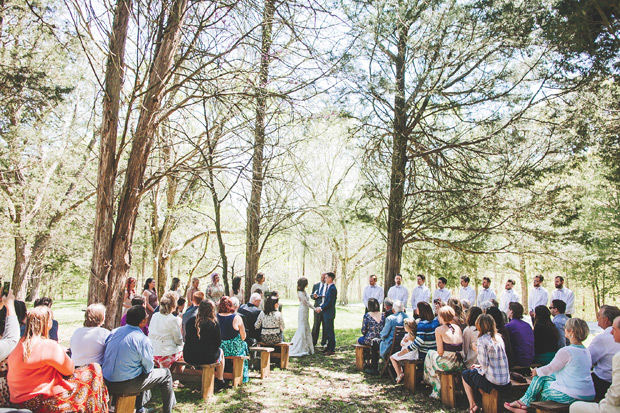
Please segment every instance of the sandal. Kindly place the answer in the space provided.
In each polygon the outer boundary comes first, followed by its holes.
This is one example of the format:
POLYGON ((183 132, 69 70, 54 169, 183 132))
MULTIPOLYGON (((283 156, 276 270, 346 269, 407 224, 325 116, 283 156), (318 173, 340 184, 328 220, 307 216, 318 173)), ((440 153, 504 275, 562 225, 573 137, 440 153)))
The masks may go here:
POLYGON ((397 377, 396 382, 397 384, 401 383, 404 378, 404 373, 402 373, 397 377))
POLYGON ((521 400, 517 400, 515 401, 511 403, 505 402, 503 407, 507 410, 517 413, 527 413, 528 406, 527 406, 520 401, 521 400), (513 403, 517 403, 517 406, 512 406, 513 403))
POLYGON ((479 411, 480 410, 479 406, 475 405, 469 409, 469 413, 475 413, 479 411))

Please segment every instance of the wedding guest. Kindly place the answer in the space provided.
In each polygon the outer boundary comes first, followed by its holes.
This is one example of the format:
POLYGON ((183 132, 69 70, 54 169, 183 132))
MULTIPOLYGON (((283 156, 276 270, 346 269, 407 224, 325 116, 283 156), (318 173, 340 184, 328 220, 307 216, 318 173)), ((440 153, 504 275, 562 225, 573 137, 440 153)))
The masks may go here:
POLYGON ((470 278, 467 276, 461 276, 460 281, 461 287, 459 291, 459 298, 462 302, 462 300, 468 300, 471 306, 476 304, 476 292, 474 288, 470 286, 470 278))
POLYGON ((128 309, 132 306, 131 301, 136 295, 136 286, 137 282, 134 277, 128 277, 126 281, 125 287, 124 291, 123 306, 122 314, 124 315, 128 309))
POLYGON ((368 303, 369 299, 374 298, 380 305, 383 303, 385 295, 384 294, 384 289, 376 284, 378 279, 374 274, 369 277, 369 285, 365 287, 362 298, 366 313, 368 310, 368 303))
POLYGON ((414 342, 417 326, 416 320, 410 319, 406 319, 403 325, 407 334, 404 336, 400 343, 401 351, 390 356, 390 360, 395 370, 397 378, 395 383, 399 383, 403 380, 404 376, 403 368, 400 361, 407 360, 418 360, 418 354, 417 350, 409 351, 405 350, 414 342))
POLYGON ((8 358, 8 372, 7 379, 10 390, 10 401, 19 408, 26 408, 36 412, 67 411, 94 412, 108 412, 108 391, 103 381, 101 367, 95 363, 75 369, 73 362, 57 342, 47 337, 52 324, 52 312, 45 304, 34 308, 28 313, 25 334, 8 358))
POLYGON ((223 286, 220 282, 220 277, 218 273, 213 273, 211 276, 211 284, 209 284, 206 290, 206 296, 217 304, 224 295, 224 290, 223 286))
POLYGON ((536 275, 533 280, 533 288, 529 294, 529 305, 528 303, 530 317, 534 318, 534 309, 539 305, 543 305, 547 306, 549 298, 547 290, 542 286, 544 279, 543 275, 536 275))
POLYGON ((159 306, 159 302, 156 289, 156 283, 154 279, 149 277, 145 280, 144 289, 142 296, 144 297, 145 307, 147 315, 147 326, 149 326, 155 309, 159 306))
POLYGON ((168 292, 162 297, 159 308, 159 312, 153 314, 151 323, 149 327, 149 337, 153 345, 154 365, 159 368, 170 368, 174 362, 182 358, 183 340, 178 319, 171 313, 176 307, 176 293, 172 292, 168 292))
POLYGON ((389 317, 391 315, 395 314, 393 308, 393 301, 391 298, 387 297, 386 297, 383 304, 384 308, 384 314, 385 318, 389 317))
POLYGON ((384 326, 381 331, 380 336, 381 340, 379 348, 379 354, 381 358, 386 359, 389 357, 388 351, 390 350, 393 340, 396 327, 402 327, 405 319, 410 318, 404 311, 404 307, 401 301, 395 300, 393 304, 393 308, 394 314, 389 316, 385 320, 384 326))
POLYGON ((478 318, 482 313, 482 310, 478 307, 470 307, 468 314, 467 325, 463 332, 463 350, 465 369, 471 369, 473 365, 477 362, 477 350, 476 348, 479 332, 476 327, 476 322, 478 318))
POLYGON ((15 348, 20 338, 20 330, 18 318, 16 314, 15 301, 15 297, 11 289, 7 295, 2 294, 0 287, 0 296, 3 298, 0 302, 0 362, 0 385, 0 406, 6 406, 10 404, 9 395, 9 390, 6 376, 8 368, 6 359, 15 348))
POLYGON ((475 326, 478 332, 478 338, 476 343, 477 351, 477 364, 473 364, 471 368, 462 372, 463 384, 468 400, 471 413, 477 412, 479 408, 476 403, 476 395, 480 389, 486 393, 490 393, 495 389, 503 393, 510 385, 510 375, 507 357, 504 348, 504 341, 498 337, 495 327, 495 322, 492 316, 486 314, 482 314, 477 318, 475 326))
POLYGON ((437 349, 435 331, 439 325, 438 318, 434 316, 433 312, 429 303, 421 302, 418 305, 418 314, 420 318, 417 321, 416 336, 414 341, 405 351, 418 351, 418 359, 425 360, 428 352, 437 349))
POLYGON ((215 304, 209 299, 200 302, 197 312, 188 320, 186 327, 185 343, 183 349, 183 357, 185 362, 195 365, 213 364, 217 362, 220 363, 215 370, 216 379, 215 384, 216 389, 224 388, 225 384, 223 378, 225 364, 224 351, 220 348, 221 342, 221 338, 220 327, 217 321, 215 304))
POLYGON ((196 292, 200 291, 199 288, 200 279, 196 277, 193 277, 191 287, 188 289, 186 298, 186 302, 193 302, 193 296, 196 292))
POLYGON ((517 302, 510 303, 507 315, 511 321, 506 325, 506 329, 509 331, 510 335, 511 346, 514 358, 514 366, 529 367, 533 361, 534 357, 534 334, 530 325, 522 320, 523 316, 523 308, 521 304, 517 302))
POLYGON ((267 298, 264 311, 260 313, 255 324, 255 329, 261 329, 261 342, 262 342, 268 345, 272 345, 280 343, 283 341, 282 337, 285 326, 282 315, 278 310, 279 308, 279 298, 273 295, 267 298))
POLYGON ((181 297, 177 299, 177 305, 175 310, 172 314, 176 317, 179 317, 182 321, 182 317, 185 306, 186 303, 185 298, 181 297))
POLYGON ((435 331, 437 350, 429 350, 424 362, 424 380, 431 385, 432 389, 430 397, 436 399, 440 399, 441 385, 439 371, 459 371, 463 369, 463 363, 461 355, 463 348, 463 339, 462 332, 459 326, 454 323, 455 311, 447 305, 440 308, 437 312, 440 325, 435 331))
POLYGON ((464 312, 459 299, 455 297, 451 297, 446 304, 453 309, 455 313, 454 324, 458 325, 461 329, 461 332, 467 325, 467 320, 464 314, 464 312))
POLYGON ((387 296, 396 302, 397 300, 401 302, 403 306, 403 311, 407 312, 406 311, 406 305, 408 300, 409 294, 408 290, 402 284, 402 274, 397 274, 394 278, 395 285, 392 286, 388 291, 387 296))
POLYGON ((411 304, 413 311, 416 311, 418 302, 424 302, 431 303, 431 294, 429 288, 425 284, 426 277, 422 274, 417 274, 417 286, 412 290, 411 299, 411 304))
POLYGON ((616 342, 611 334, 613 322, 620 314, 620 310, 617 306, 603 305, 597 314, 597 318, 598 326, 602 328, 604 332, 595 336, 588 348, 593 366, 592 378, 594 383, 597 396, 599 399, 605 396, 607 390, 611 384, 612 378, 612 370, 613 358, 620 350, 620 343, 616 342))
POLYGON ((261 329, 256 329, 255 324, 261 312, 260 308, 261 300, 261 295, 258 293, 252 293, 247 304, 241 305, 238 311, 245 319, 246 341, 249 347, 256 346, 261 336, 261 329))
POLYGON ((94 363, 103 364, 103 359, 106 340, 110 334, 110 331, 101 327, 105 320, 106 307, 102 304, 92 304, 87 307, 85 314, 85 320, 83 326, 75 330, 70 340, 71 358, 76 366, 82 366, 94 363))
MULTIPOLYGON (((261 296, 260 309, 262 310, 264 309, 265 299, 266 285, 264 284, 266 279, 265 274, 261 272, 257 273, 255 280, 257 281, 251 286, 250 293, 255 293, 258 289, 261 296)), ((322 282, 324 282, 324 274, 321 277, 322 282)), ((314 306, 317 306, 316 302, 314 306)), ((312 297, 315 299, 317 297, 312 297)), ((315 342, 316 345, 316 339, 315 342)))
POLYGON ((185 339, 186 329, 186 325, 189 320, 190 319, 195 316, 198 309, 198 307, 205 297, 203 292, 198 291, 193 294, 192 305, 188 307, 182 317, 182 333, 183 339, 185 339))
MULTIPOLYGON (((229 297, 223 296, 219 302, 217 318, 220 329, 221 339, 221 347, 224 352, 224 356, 248 356, 249 353, 247 344, 244 340, 246 339, 246 333, 242 318, 239 314, 235 314, 232 302, 229 297)), ((247 360, 244 360, 243 375, 243 383, 249 382, 249 370, 247 360)))
MULTIPOLYGON (((612 382, 606 393, 604 398, 598 403, 590 403, 578 401, 570 405, 570 413, 616 413, 620 411, 620 352, 618 352, 613 356, 612 382)), ((611 333, 616 343, 620 343, 620 316, 614 319, 611 333)))
MULTIPOLYGON (((53 311, 52 314, 52 326, 48 334, 48 338, 58 342, 58 330, 59 326, 57 321, 53 317, 53 311)), ((42 306, 46 306, 51 309, 53 304, 53 300, 48 297, 42 297, 34 301, 34 307, 42 306)))
POLYGON ((512 349, 512 345, 510 332, 505 326, 503 317, 504 313, 503 313, 496 307, 492 307, 487 310, 487 314, 489 314, 494 319, 497 333, 503 339, 504 343, 504 349, 510 366, 514 366, 514 355, 512 349))
MULTIPOLYGON (((135 306, 140 306, 145 307, 146 305, 144 299, 145 298, 141 296, 137 296, 132 299, 132 307, 135 306)), ((121 318, 120 326, 125 326, 127 323, 127 314, 125 313, 121 318)), ((145 324, 144 326, 140 327, 143 333, 147 336, 148 336, 149 332, 149 327, 145 324)))
POLYGON ((590 376, 591 362, 588 350, 582 344, 589 334, 589 329, 586 322, 578 318, 572 318, 566 324, 566 335, 572 344, 559 350, 550 364, 532 370, 532 381, 524 396, 514 402, 504 404, 505 409, 518 413, 525 413, 532 402, 541 400, 546 401, 553 401, 565 404, 571 404, 577 400, 594 401, 595 393, 594 385, 590 376))
POLYGON ((558 350, 558 345, 559 335, 555 326, 551 320, 551 314, 549 309, 545 306, 537 306, 535 309, 535 317, 533 321, 534 325, 535 351, 534 364, 548 365, 554 357, 558 350))
POLYGON ((177 294, 177 302, 181 297, 182 299, 183 295, 180 288, 180 280, 178 277, 174 277, 173 279, 172 277, 171 285, 169 291, 174 292, 177 294))
MULTIPOLYGON (((552 300, 552 304, 549 308, 553 317, 553 323, 556 328, 558 332, 558 348, 561 348, 569 344, 565 337, 564 333, 564 329, 565 325, 569 318, 565 315, 566 303, 560 300, 552 300)), ((595 384, 596 387, 596 381, 595 384)))
POLYGON ((241 285, 242 278, 238 276, 235 276, 232 281, 232 290, 233 294, 232 297, 236 297, 239 301, 240 305, 244 303, 244 290, 241 285))
POLYGON ((380 339, 381 333, 385 323, 385 315, 380 310, 380 304, 376 298, 370 298, 367 303, 368 312, 364 315, 362 329, 361 328, 362 336, 358 340, 359 344, 371 346, 373 339, 380 339))

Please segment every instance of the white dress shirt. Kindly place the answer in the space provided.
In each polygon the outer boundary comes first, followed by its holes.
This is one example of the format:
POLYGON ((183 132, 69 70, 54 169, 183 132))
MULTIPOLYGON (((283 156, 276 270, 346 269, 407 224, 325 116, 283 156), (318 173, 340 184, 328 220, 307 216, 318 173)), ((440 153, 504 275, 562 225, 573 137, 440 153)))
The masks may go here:
POLYGON ((534 311, 535 307, 541 305, 548 306, 548 293, 544 287, 540 286, 541 287, 535 287, 530 291, 529 298, 529 304, 528 302, 529 311, 534 311))
POLYGON ((495 292, 489 288, 483 289, 485 288, 483 288, 478 295, 478 303, 477 301, 478 308, 484 302, 492 299, 496 299, 497 297, 495 292))
POLYGON ((502 293, 502 295, 500 301, 499 309, 504 312, 506 313, 510 302, 519 302, 519 296, 514 290, 514 289, 507 290, 505 289, 502 293))
POLYGON ((423 302, 431 304, 431 290, 429 290, 427 286, 423 285, 419 285, 411 291, 411 307, 414 312, 417 307, 418 309, 418 303, 423 302))
POLYGON ((389 290, 387 296, 391 298, 393 300, 400 300, 406 311, 406 308, 409 296, 408 290, 403 286, 401 285, 393 285, 389 290))
POLYGON ((474 306, 476 303, 476 293, 475 289, 468 285, 467 287, 462 287, 460 288, 459 297, 460 300, 464 300, 464 299, 468 300, 471 306, 474 306))
POLYGON ((612 378, 612 363, 614 355, 620 351, 620 343, 615 342, 613 335, 611 334, 612 328, 611 326, 604 330, 604 332, 595 336, 588 348, 591 356, 593 367, 593 371, 600 379, 611 382, 612 378))
POLYGON ((573 315, 575 311, 574 302, 575 299, 574 294, 570 289, 566 288, 558 289, 556 288, 552 294, 551 300, 560 300, 566 302, 566 309, 565 314, 569 315, 573 315))
POLYGON ((368 300, 371 298, 375 298, 382 305, 384 298, 384 292, 383 288, 377 285, 369 285, 365 287, 363 295, 363 302, 365 307, 368 308, 368 300))
POLYGON ((443 289, 436 289, 433 295, 433 301, 438 298, 442 299, 442 304, 446 305, 448 300, 451 296, 451 292, 447 289, 445 288, 441 288, 443 289))

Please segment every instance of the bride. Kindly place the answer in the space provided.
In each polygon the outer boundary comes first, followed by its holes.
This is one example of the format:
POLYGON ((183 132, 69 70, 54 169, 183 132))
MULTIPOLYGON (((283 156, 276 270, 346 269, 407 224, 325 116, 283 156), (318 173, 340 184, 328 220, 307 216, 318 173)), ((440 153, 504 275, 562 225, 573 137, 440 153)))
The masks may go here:
POLYGON ((290 357, 299 357, 314 354, 314 349, 313 342, 309 322, 309 315, 308 310, 310 309, 314 310, 314 306, 310 302, 309 297, 305 290, 308 284, 308 280, 304 277, 299 278, 297 283, 298 297, 300 303, 298 313, 298 328, 292 340, 292 345, 289 354, 290 357))

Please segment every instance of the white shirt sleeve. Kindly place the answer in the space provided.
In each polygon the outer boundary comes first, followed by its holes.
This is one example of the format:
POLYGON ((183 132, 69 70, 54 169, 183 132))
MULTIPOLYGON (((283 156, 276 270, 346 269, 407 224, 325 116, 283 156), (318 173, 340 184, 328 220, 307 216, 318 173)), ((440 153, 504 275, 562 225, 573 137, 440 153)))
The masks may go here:
POLYGON ((538 376, 548 376, 560 370, 565 367, 567 363, 569 363, 572 357, 571 357, 570 353, 566 347, 559 349, 552 361, 547 365, 536 369, 538 376))

